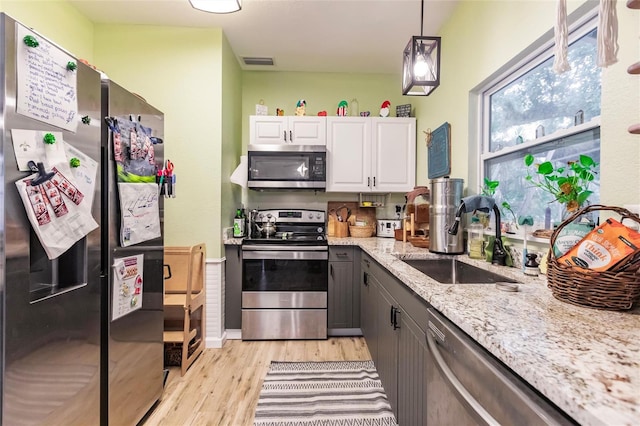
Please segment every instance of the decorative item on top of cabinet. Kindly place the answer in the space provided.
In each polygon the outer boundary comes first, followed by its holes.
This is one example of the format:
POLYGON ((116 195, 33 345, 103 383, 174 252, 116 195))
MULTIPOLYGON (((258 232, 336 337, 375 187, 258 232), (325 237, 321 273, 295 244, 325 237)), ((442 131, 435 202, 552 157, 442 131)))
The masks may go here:
POLYGON ((410 117, 411 115, 411 104, 403 104, 405 105, 400 105, 396 106, 396 116, 399 117, 410 117))
POLYGON ((303 99, 302 99, 298 101, 296 105, 296 109, 295 116, 305 116, 306 114, 306 101, 303 99))
POLYGON ((380 117, 388 117, 390 113, 390 102, 387 100, 386 100, 382 103, 380 111, 380 117))
POLYGON ((348 115, 348 103, 344 100, 343 100, 339 102, 337 110, 337 116, 339 116, 343 117, 348 115))

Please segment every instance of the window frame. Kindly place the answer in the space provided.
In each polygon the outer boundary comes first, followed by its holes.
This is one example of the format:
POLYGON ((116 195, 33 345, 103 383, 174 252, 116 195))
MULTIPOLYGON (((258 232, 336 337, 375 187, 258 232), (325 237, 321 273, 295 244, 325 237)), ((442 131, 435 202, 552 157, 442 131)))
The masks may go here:
MULTIPOLYGON (((534 147, 589 130, 600 127, 600 117, 595 117, 591 120, 582 124, 559 130, 551 134, 499 150, 494 152, 490 152, 490 144, 491 96, 554 56, 554 39, 553 30, 550 30, 537 41, 526 49, 512 61, 501 68, 478 87, 478 101, 477 122, 479 126, 477 149, 477 184, 482 188, 486 173, 487 161, 518 152, 522 152, 523 156, 534 147)), ((592 31, 598 27, 598 8, 592 8, 568 24, 568 41, 569 45, 592 31)))

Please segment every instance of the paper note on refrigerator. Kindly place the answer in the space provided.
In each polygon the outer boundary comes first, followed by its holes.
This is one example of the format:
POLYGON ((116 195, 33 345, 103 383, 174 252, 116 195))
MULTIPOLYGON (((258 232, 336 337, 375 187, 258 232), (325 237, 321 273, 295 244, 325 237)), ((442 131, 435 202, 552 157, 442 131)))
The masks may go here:
POLYGON ((49 168, 67 161, 62 132, 54 132, 18 129, 11 129, 11 136, 15 155, 19 171, 28 171, 32 170, 27 165, 29 161, 42 162, 49 168), (44 136, 49 133, 56 137, 56 143, 52 144, 44 144, 44 136))
POLYGON ((39 173, 34 174, 26 178, 16 181, 17 189, 22 199, 27 215, 32 226, 49 259, 55 259, 65 252, 86 235, 98 227, 97 223, 91 215, 91 206, 86 202, 84 194, 57 168, 51 169, 52 177, 38 184, 39 173))
POLYGON ((16 45, 17 89, 16 111, 20 114, 71 131, 75 132, 78 124, 77 85, 77 70, 66 69, 69 63, 78 64, 75 59, 64 51, 33 31, 17 23, 17 47, 16 45), (22 40, 30 36, 35 42, 30 46, 22 40))
POLYGON ((130 313, 142 307, 143 289, 143 273, 144 255, 143 254, 121 258, 115 258, 113 267, 114 271, 113 275, 112 300, 112 321, 130 313))
POLYGON ((161 237, 158 197, 159 198, 157 183, 125 183, 119 182, 118 189, 120 201, 120 208, 122 216, 120 238, 121 246, 124 247, 161 237))

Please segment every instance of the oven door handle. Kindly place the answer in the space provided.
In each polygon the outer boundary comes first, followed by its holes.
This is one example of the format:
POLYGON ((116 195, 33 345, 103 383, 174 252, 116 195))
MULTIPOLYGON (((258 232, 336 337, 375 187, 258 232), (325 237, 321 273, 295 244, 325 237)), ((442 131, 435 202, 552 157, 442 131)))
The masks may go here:
POLYGON ((262 250, 260 251, 243 251, 243 260, 328 260, 328 251, 291 251, 269 250, 262 250))

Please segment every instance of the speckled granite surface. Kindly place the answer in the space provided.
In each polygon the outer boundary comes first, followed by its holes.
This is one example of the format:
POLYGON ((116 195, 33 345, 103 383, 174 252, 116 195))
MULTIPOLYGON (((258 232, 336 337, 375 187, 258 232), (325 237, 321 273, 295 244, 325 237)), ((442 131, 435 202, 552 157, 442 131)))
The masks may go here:
POLYGON ((466 262, 522 281, 519 292, 510 293, 497 290, 494 285, 448 285, 437 283, 403 262, 398 258, 426 258, 443 257, 392 239, 376 238, 329 238, 329 245, 357 245, 498 358, 582 425, 640 425, 640 309, 623 312, 611 312, 575 306, 556 300, 546 286, 546 277, 532 278, 524 276, 519 269, 494 266, 482 261, 475 261, 463 255, 457 256, 466 262))

